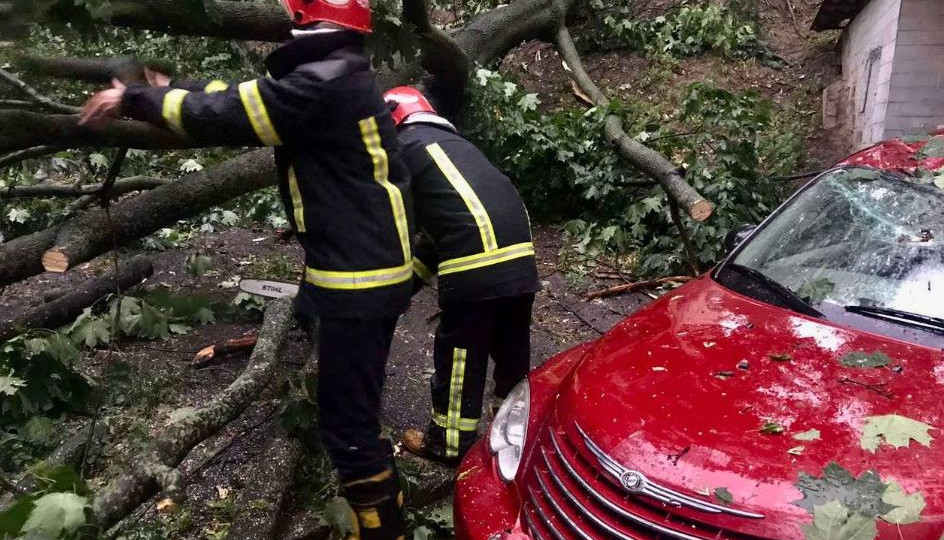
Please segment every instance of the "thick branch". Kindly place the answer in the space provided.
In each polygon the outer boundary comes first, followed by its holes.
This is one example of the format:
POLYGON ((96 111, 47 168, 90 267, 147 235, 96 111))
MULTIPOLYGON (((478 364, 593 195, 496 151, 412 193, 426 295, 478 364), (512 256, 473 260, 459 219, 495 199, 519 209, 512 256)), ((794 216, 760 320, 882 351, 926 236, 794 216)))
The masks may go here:
POLYGON ((508 5, 490 10, 475 17, 455 36, 458 44, 472 61, 479 64, 486 64, 502 57, 510 50, 525 41, 533 39, 543 39, 552 40, 558 28, 562 26, 566 15, 576 2, 572 0, 516 0, 508 5))
POLYGON ((55 111, 69 114, 79 112, 80 108, 59 103, 42 95, 36 90, 28 85, 6 70, 0 69, 0 79, 10 87, 14 88, 26 96, 32 101, 44 107, 55 111))
POLYGON ((23 314, 11 319, 0 320, 0 342, 5 341, 26 330, 34 328, 42 328, 53 329, 71 322, 87 307, 116 291, 116 287, 123 291, 137 285, 153 273, 151 261, 144 257, 137 257, 120 265, 118 269, 117 281, 113 270, 73 287, 70 292, 50 302, 41 305, 23 314))
POLYGON ((88 147, 127 147, 149 149, 193 148, 207 145, 190 139, 185 139, 171 132, 148 123, 130 120, 118 120, 102 119, 86 125, 78 125, 78 115, 51 115, 21 110, 0 110, 0 153, 13 152, 38 146, 57 146, 73 148, 88 147))
MULTIPOLYGON (((623 129, 621 119, 614 115, 608 115, 605 121, 606 135, 628 162, 659 182, 671 198, 675 201, 695 220, 703 221, 709 218, 713 210, 711 203, 705 199, 684 180, 676 167, 659 153, 643 145, 627 135, 623 129)), ((556 36, 557 49, 569 69, 570 75, 580 88, 599 106, 606 107, 610 102, 586 72, 566 26, 560 26, 556 36)))
MULTIPOLYGON (((0 188, 0 200, 11 198, 49 197, 78 197, 97 194, 102 188, 102 184, 92 184, 79 186, 66 184, 41 184, 26 186, 11 186, 4 188, 0 188)), ((143 176, 136 176, 122 179, 115 182, 111 187, 110 191, 111 195, 119 195, 134 191, 143 191, 165 185, 173 181, 166 179, 143 176)))
POLYGON ((159 490, 155 473, 175 468, 193 448, 239 415, 269 383, 279 367, 279 358, 285 338, 294 321, 291 299, 280 299, 269 305, 256 347, 243 373, 228 387, 205 406, 188 413, 165 428, 139 455, 131 469, 108 484, 94 499, 92 513, 97 524, 106 529, 118 522, 159 490))
POLYGON ((57 152, 63 148, 50 145, 41 145, 30 148, 27 148, 10 153, 0 157, 0 168, 8 166, 29 159, 40 157, 57 152))
POLYGON ((144 80, 144 67, 150 67, 167 74, 173 74, 174 66, 164 60, 150 59, 140 59, 131 57, 92 58, 48 57, 36 55, 23 54, 15 57, 14 62, 18 69, 34 75, 79 80, 102 84, 108 84, 114 77, 126 83, 144 80))
MULTIPOLYGON (((119 244, 137 239, 238 196, 273 184, 277 178, 271 152, 267 150, 257 150, 189 175, 174 183, 156 188, 138 196, 118 202, 111 207, 112 222, 116 239, 119 244)), ((112 229, 104 212, 99 210, 80 215, 58 226, 14 239, 0 246, 0 287, 43 272, 42 259, 46 251, 56 246, 60 247, 64 263, 70 266, 90 259, 110 249, 112 229)))

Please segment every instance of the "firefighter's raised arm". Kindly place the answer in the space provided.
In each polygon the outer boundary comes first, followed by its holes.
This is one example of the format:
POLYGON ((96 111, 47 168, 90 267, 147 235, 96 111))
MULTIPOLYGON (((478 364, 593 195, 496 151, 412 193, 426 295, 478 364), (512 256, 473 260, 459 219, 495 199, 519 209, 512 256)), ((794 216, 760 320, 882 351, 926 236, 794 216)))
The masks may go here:
POLYGON ((164 127, 184 136, 211 145, 246 146, 281 146, 306 111, 311 111, 315 104, 311 94, 303 90, 309 81, 290 75, 280 80, 264 77, 232 85, 219 81, 204 83, 175 81, 168 86, 151 86, 137 85, 125 87, 116 82, 111 89, 100 92, 91 98, 83 109, 81 122, 87 122, 96 116, 125 116, 164 127))

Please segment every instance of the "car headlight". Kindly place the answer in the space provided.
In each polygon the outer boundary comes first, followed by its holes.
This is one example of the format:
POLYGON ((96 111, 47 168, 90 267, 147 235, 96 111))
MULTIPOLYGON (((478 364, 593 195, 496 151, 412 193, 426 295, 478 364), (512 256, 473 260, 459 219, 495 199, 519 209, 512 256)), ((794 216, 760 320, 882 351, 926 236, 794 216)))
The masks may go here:
POLYGON ((515 478, 523 452, 526 439, 530 405, 530 389, 526 378, 511 391, 496 414, 489 435, 489 446, 497 461, 500 476, 507 482, 511 482, 515 478))

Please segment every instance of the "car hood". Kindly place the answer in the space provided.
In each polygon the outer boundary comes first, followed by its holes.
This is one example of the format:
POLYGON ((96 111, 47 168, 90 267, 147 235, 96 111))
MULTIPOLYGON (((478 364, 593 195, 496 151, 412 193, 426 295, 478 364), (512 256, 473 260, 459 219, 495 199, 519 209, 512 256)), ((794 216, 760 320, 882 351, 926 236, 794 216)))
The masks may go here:
MULTIPOLYGON (((849 492, 831 491, 816 479, 807 479, 811 486, 822 488, 821 496, 807 499, 806 509, 795 503, 805 495, 797 486, 801 476, 836 478, 838 469, 826 467, 834 462, 856 477, 873 470, 886 485, 896 481, 908 495, 920 491, 925 504, 917 524, 901 525, 906 538, 938 538, 944 527, 944 437, 944 363, 944 352, 840 327, 749 299, 703 277, 673 292, 621 323, 601 338, 558 398, 556 415, 563 428, 578 436, 578 427, 607 454, 623 466, 643 473, 648 479, 690 495, 719 502, 732 494, 731 508, 764 514, 764 520, 689 512, 692 519, 763 538, 804 539, 803 526, 810 524, 813 503, 821 504, 833 498, 849 502, 849 492), (854 368, 844 366, 840 359, 855 351, 885 353, 891 360, 886 367, 854 368), (873 423, 879 429, 877 447, 874 452, 863 448, 863 430, 873 423), (895 414, 933 426, 925 435, 914 424, 871 418, 895 414), (885 442, 901 443, 901 436, 909 443, 899 448, 885 442), (882 426, 894 432, 883 438, 882 426)), ((879 520, 880 538, 885 536, 892 526, 879 520)), ((865 481, 847 489, 865 489, 865 481)))

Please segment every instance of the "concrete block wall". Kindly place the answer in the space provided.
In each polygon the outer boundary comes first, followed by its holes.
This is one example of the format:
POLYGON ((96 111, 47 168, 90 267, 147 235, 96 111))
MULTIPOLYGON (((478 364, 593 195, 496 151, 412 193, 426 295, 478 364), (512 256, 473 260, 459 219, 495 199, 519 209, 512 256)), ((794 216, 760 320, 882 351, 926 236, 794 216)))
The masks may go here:
POLYGON ((890 85, 890 96, 888 102, 885 123, 884 138, 890 138, 922 134, 944 125, 944 0, 904 0, 901 4, 894 62, 890 85))
MULTIPOLYGON (((897 58, 896 46, 899 35, 899 16, 904 5, 917 1, 921 2, 926 0, 871 0, 847 27, 843 40, 842 55, 843 74, 849 105, 847 113, 851 115, 851 124, 853 135, 853 147, 858 148, 885 138, 887 110, 893 93, 892 84, 897 58)), ((931 2, 942 2, 942 0, 927 0, 931 2)))

